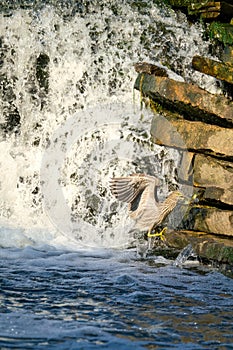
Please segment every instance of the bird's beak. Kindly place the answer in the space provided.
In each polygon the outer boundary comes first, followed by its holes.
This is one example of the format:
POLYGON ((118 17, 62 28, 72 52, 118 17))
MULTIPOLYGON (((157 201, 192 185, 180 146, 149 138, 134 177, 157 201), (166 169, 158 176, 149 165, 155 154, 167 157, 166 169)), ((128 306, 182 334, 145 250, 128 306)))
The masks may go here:
POLYGON ((183 199, 183 203, 186 205, 191 205, 200 201, 199 200, 197 197, 198 197, 198 194, 194 193, 191 198, 183 195, 182 197, 181 195, 181 199, 183 199))
POLYGON ((190 205, 192 205, 199 202, 198 195, 197 193, 194 193, 191 198, 187 198, 186 196, 185 200, 185 204, 190 205))
POLYGON ((199 201, 198 194, 196 193, 194 193, 191 198, 190 201, 190 203, 198 203, 199 201))

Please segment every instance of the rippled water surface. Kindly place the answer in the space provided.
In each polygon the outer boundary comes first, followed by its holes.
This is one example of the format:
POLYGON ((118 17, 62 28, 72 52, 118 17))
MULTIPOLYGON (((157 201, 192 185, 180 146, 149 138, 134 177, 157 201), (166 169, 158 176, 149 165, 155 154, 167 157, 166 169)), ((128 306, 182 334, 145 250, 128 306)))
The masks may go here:
POLYGON ((75 252, 60 250, 48 247, 37 249, 28 247, 23 249, 1 249, 1 303, 0 326, 0 349, 7 349, 156 349, 233 349, 232 319, 233 301, 232 280, 214 270, 197 266, 173 267, 171 261, 150 257, 144 260, 138 259, 134 250, 82 250, 75 252))

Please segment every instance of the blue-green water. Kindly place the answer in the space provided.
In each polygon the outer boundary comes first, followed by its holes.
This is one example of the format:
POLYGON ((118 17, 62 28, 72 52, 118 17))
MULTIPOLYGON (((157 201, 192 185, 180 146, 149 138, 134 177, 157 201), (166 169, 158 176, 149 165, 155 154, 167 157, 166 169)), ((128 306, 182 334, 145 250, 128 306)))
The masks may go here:
POLYGON ((0 349, 7 349, 204 349, 233 349, 233 319, 232 315, 233 303, 233 283, 231 279, 207 267, 173 267, 171 261, 149 257, 145 260, 139 260, 134 250, 81 250, 76 252, 57 250, 47 247, 36 249, 28 247, 23 249, 1 249, 0 273, 1 287, 0 330, 0 349))

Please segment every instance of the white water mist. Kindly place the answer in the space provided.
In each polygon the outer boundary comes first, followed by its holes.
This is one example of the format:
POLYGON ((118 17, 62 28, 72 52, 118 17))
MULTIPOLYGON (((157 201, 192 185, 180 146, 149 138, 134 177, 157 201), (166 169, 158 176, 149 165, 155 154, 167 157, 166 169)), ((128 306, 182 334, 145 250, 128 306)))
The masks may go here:
POLYGON ((152 116, 150 112, 140 110, 140 97, 133 89, 136 73, 133 68, 134 63, 145 60, 154 63, 168 65, 185 79, 192 79, 201 85, 206 84, 212 89, 214 80, 210 78, 203 82, 203 75, 191 71, 190 64, 193 55, 207 51, 209 44, 202 40, 202 30, 200 26, 191 25, 182 14, 178 14, 162 5, 150 4, 143 10, 127 2, 111 1, 107 3, 99 2, 88 3, 83 12, 77 11, 66 17, 62 9, 49 5, 36 9, 16 9, 8 16, 0 14, 1 48, 1 80, 2 84, 0 162, 1 166, 0 181, 0 217, 1 221, 0 246, 19 246, 48 243, 56 245, 123 246, 130 245, 133 239, 129 233, 132 225, 127 216, 125 205, 115 202, 109 193, 108 184, 110 176, 125 175, 134 171, 156 172, 165 176, 164 185, 160 192, 161 198, 168 193, 168 183, 176 183, 175 174, 180 155, 176 152, 153 145, 150 140, 150 123, 152 116), (62 197, 49 196, 57 190, 62 197), (70 129, 63 133, 68 124, 70 129))

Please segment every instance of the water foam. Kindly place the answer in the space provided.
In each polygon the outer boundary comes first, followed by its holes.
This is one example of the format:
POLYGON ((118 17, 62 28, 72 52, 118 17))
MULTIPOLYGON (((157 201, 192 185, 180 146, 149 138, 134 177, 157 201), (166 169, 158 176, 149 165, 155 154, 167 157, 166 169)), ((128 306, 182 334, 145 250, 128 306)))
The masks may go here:
POLYGON ((132 224, 127 217, 125 206, 113 201, 108 190, 108 180, 113 175, 124 175, 133 171, 140 171, 166 173, 166 179, 160 193, 162 197, 168 192, 168 182, 176 182, 175 174, 180 154, 151 144, 149 136, 151 113, 139 110, 140 95, 135 95, 136 104, 133 100, 133 85, 136 75, 132 63, 145 60, 161 64, 167 64, 186 79, 201 80, 202 74, 191 72, 190 63, 193 55, 207 50, 209 44, 201 39, 202 31, 200 26, 190 25, 182 14, 177 15, 166 7, 148 4, 143 10, 127 1, 120 5, 118 1, 83 3, 82 11, 75 10, 70 16, 62 10, 51 5, 27 10, 17 9, 9 16, 1 15, 0 24, 2 36, 2 61, 1 72, 3 92, 2 99, 0 157, 1 168, 0 181, 0 212, 1 218, 0 245, 5 246, 49 243, 55 245, 75 243, 94 246, 122 246, 130 244, 133 238, 127 234, 132 224), (58 190, 62 197, 52 198, 50 190, 58 190), (54 153, 54 165, 47 164, 54 153), (63 133, 68 124, 70 129, 63 133))

